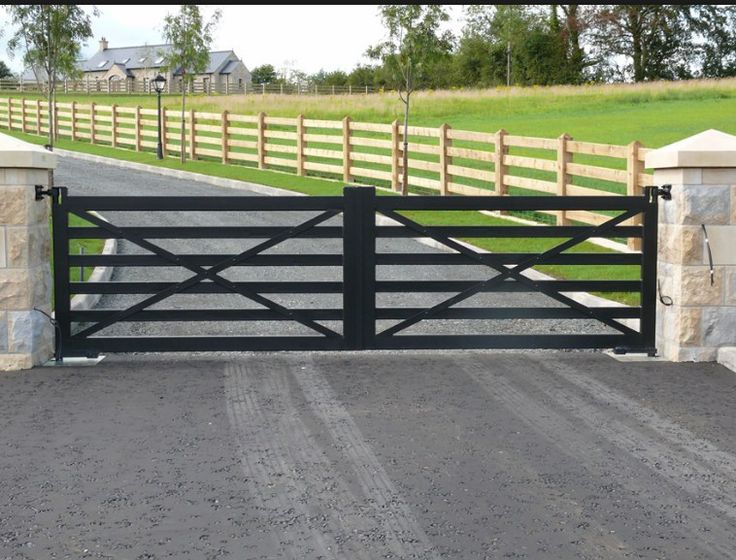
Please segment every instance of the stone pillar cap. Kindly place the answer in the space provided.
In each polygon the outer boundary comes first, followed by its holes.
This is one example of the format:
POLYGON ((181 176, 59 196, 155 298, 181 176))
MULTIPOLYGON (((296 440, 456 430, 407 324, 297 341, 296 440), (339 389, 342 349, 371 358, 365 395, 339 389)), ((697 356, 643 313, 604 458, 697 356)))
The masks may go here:
POLYGON ((736 168, 736 136, 731 135, 714 129, 710 129, 690 137, 647 153, 645 157, 645 167, 649 169, 690 168, 736 168))
POLYGON ((0 168, 31 168, 52 169, 56 168, 57 162, 57 157, 54 153, 34 144, 29 143, 8 135, 0 133, 0 168))

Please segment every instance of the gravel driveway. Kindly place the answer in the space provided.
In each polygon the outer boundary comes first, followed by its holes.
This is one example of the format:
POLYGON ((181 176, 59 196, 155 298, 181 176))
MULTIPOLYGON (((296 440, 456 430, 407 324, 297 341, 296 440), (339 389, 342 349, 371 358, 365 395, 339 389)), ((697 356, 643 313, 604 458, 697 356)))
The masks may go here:
MULTIPOLYGON (((57 184, 68 186, 70 195, 181 196, 251 196, 254 192, 230 189, 71 158, 61 158, 55 179, 57 184)), ((105 217, 117 225, 196 226, 230 225, 289 226, 305 221, 318 213, 309 212, 104 212, 105 217)), ((587 320, 517 320, 443 320, 423 321, 405 330, 403 334, 429 333, 433 334, 580 333, 612 334, 617 332, 600 323, 587 320)), ((282 321, 278 322, 120 323, 101 331, 99 335, 255 335, 312 335, 314 331, 297 323, 282 321)), ((341 267, 236 267, 225 271, 223 276, 232 281, 341 281, 341 267)), ((377 280, 484 280, 496 274, 492 269, 480 266, 378 266, 377 280)), ((150 309, 233 308, 256 308, 260 306, 237 294, 178 294, 155 305, 150 309)), ((202 239, 198 240, 153 240, 173 253, 238 254, 263 240, 202 239)), ((525 307, 530 306, 550 307, 562 305, 539 293, 514 292, 477 294, 459 306, 525 307)), ((191 272, 179 267, 116 268, 112 280, 117 281, 181 281, 191 276, 191 272)), ((342 308, 342 294, 266 294, 269 298, 289 308, 342 308)), ((286 253, 342 253, 341 240, 319 239, 290 239, 263 254, 286 253)), ((429 307, 451 296, 453 293, 378 293, 377 306, 429 307)), ((438 252, 412 239, 378 239, 376 248, 381 252, 438 252)), ((103 297, 98 308, 124 309, 148 296, 115 295, 103 297)), ((127 241, 121 241, 118 251, 123 254, 146 254, 145 250, 127 241)), ((341 333, 342 326, 339 322, 323 322, 331 329, 341 333)), ((380 331, 399 321, 379 321, 376 328, 380 331)), ((339 215, 323 225, 340 225, 339 215)))

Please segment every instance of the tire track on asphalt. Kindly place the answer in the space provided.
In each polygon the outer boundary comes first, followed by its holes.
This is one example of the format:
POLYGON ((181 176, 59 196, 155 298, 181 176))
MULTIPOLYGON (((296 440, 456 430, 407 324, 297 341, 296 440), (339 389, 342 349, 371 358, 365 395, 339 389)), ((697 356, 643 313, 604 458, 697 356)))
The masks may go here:
POLYGON ((378 512, 384 512, 380 518, 386 535, 393 535, 400 545, 401 558, 440 559, 439 555, 415 517, 409 506, 400 494, 371 448, 365 440, 354 420, 339 401, 327 380, 319 371, 311 356, 309 362, 293 373, 311 408, 324 424, 333 440, 343 452, 356 474, 362 489, 378 512))
MULTIPOLYGON (((693 455, 698 462, 705 463, 725 476, 736 480, 736 455, 723 450, 707 440, 701 438, 683 426, 666 419, 650 408, 637 402, 629 397, 598 380, 563 369, 554 369, 553 373, 587 392, 592 398, 601 403, 615 408, 623 415, 639 421, 658 436, 664 438, 693 455)), ((536 362, 541 364, 540 360, 531 358, 536 362)))
POLYGON ((306 551, 315 551, 327 558, 335 558, 327 549, 320 534, 316 534, 306 523, 306 513, 298 500, 293 499, 292 483, 288 479, 275 482, 275 478, 286 476, 288 472, 282 459, 274 448, 271 442, 262 437, 261 431, 269 422, 248 382, 251 373, 243 366, 237 367, 227 364, 225 371, 225 389, 228 414, 231 426, 235 431, 243 469, 249 487, 260 502, 258 510, 264 513, 269 525, 277 525, 284 534, 278 545, 288 554, 287 558, 303 558, 306 551), (267 494, 264 488, 273 488, 271 492, 267 494))
POLYGON ((689 453, 662 442, 655 429, 653 435, 630 425, 605 411, 598 405, 591 404, 572 391, 561 389, 550 382, 556 370, 538 361, 537 375, 530 377, 530 381, 558 403, 560 407, 581 420, 585 425, 628 452, 652 470, 683 490, 698 497, 704 497, 708 504, 730 518, 736 521, 736 486, 731 475, 717 472, 702 463, 689 453), (718 473, 723 480, 723 484, 718 484, 716 480, 718 473))
MULTIPOLYGON (((301 373, 291 372, 289 364, 278 358, 270 358, 270 366, 267 372, 260 361, 247 365, 229 365, 226 374, 228 409, 232 409, 231 422, 236 428, 242 455, 251 456, 243 465, 247 476, 254 476, 254 486, 261 486, 274 477, 268 473, 280 473, 289 479, 277 487, 279 511, 294 511, 302 529, 299 535, 327 558, 344 558, 367 560, 379 557, 414 558, 432 558, 416 547, 418 526, 413 526, 397 515, 400 511, 388 504, 381 493, 360 483, 360 494, 351 491, 347 481, 316 441, 314 432, 323 433, 323 416, 318 414, 319 429, 311 431, 298 405, 301 396, 308 402, 307 411, 311 411, 314 405, 306 395, 293 395, 289 385, 301 373), (252 456, 268 454, 269 461, 267 470, 253 468, 252 456), (249 403, 243 410, 237 408, 240 403, 249 403)), ((351 471, 356 471, 356 460, 347 453, 345 444, 335 439, 328 427, 329 436, 351 471)), ((268 509, 268 503, 261 494, 263 509, 268 509)), ((399 500, 394 488, 392 496, 395 503, 399 500)), ((303 552, 292 558, 304 558, 303 552)))
MULTIPOLYGON (((628 427, 617 425, 613 429, 609 424, 611 418, 603 418, 599 411, 566 391, 559 390, 547 383, 532 382, 540 392, 553 398, 556 405, 572 418, 567 417, 528 392, 528 388, 520 388, 518 379, 513 384, 503 376, 490 372, 477 356, 459 359, 458 366, 480 385, 491 396, 516 416, 553 443, 558 450, 566 454, 593 473, 600 472, 602 466, 608 466, 608 471, 618 485, 632 492, 660 510, 688 510, 688 515, 705 527, 700 531, 688 524, 683 525, 682 530, 689 533, 694 545, 714 557, 731 558, 733 547, 717 543, 734 543, 734 526, 712 514, 698 516, 692 509, 692 504, 686 504, 675 498, 667 488, 653 487, 642 480, 636 468, 640 463, 633 463, 619 454, 611 455, 596 441, 595 436, 602 436, 613 445, 640 459, 646 456, 649 461, 641 466, 658 474, 663 484, 693 494, 683 487, 682 480, 676 480, 664 475, 651 464, 651 457, 657 458, 657 454, 648 452, 646 446, 650 442, 657 443, 650 438, 638 438, 628 427), (599 421, 594 423, 587 420, 585 414, 594 414, 599 421), (590 435, 582 433, 581 424, 585 425, 586 431, 590 430, 590 435), (704 533, 710 537, 709 542, 703 540, 704 533)), ((496 370, 513 357, 505 358, 496 356, 496 370)), ((538 372, 523 376, 525 382, 534 377, 538 372)), ((611 550, 612 558, 621 555, 620 550, 611 550)), ((518 370, 513 363, 508 363, 508 371, 518 370)), ((721 507, 716 507, 708 500, 708 506, 721 511, 721 507)), ((692 488, 701 488, 703 484, 696 484, 692 488)), ((732 508, 726 506, 727 511, 732 512, 732 508)))

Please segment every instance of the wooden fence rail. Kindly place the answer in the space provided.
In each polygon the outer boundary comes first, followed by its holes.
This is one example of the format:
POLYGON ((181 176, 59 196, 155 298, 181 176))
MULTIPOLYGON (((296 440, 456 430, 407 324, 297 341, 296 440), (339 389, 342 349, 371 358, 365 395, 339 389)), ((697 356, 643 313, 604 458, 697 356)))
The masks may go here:
MULTIPOLYGON (((583 195, 639 195, 643 186, 652 184, 652 176, 644 173, 643 164, 646 149, 637 141, 624 146, 577 141, 565 134, 555 139, 511 135, 502 130, 494 133, 457 130, 445 124, 437 128, 410 126, 408 130, 409 187, 418 192, 436 192, 442 195, 503 195, 512 194, 583 195)), ((403 149, 403 129, 397 121, 389 124, 358 122, 350 119, 334 120, 309 119, 301 115, 291 118, 239 114, 187 111, 182 122, 180 109, 163 108, 163 154, 179 157, 182 148, 189 159, 217 160, 225 164, 241 164, 304 175, 318 175, 348 183, 371 184, 401 191, 403 149)), ((157 110, 134 107, 57 102, 55 113, 58 137, 140 151, 155 151, 157 143, 157 110)), ((0 128, 39 134, 48 134, 48 105, 44 100, 0 97, 0 128)), ((607 219, 602 213, 584 211, 550 212, 558 224, 581 223, 598 225, 607 219)))
MULTIPOLYGON (((245 82, 231 83, 227 81, 206 82, 200 79, 189 86, 188 91, 192 93, 227 95, 235 94, 246 95, 276 94, 285 95, 353 95, 374 93, 378 90, 371 86, 349 86, 273 84, 254 84, 245 82)), ((80 80, 61 80, 56 82, 56 93, 107 94, 156 94, 149 79, 106 80, 84 78, 80 80)), ((0 79, 0 91, 24 93, 47 91, 47 83, 33 80, 0 79)), ((177 80, 169 80, 166 86, 166 93, 181 93, 182 83, 177 80)))

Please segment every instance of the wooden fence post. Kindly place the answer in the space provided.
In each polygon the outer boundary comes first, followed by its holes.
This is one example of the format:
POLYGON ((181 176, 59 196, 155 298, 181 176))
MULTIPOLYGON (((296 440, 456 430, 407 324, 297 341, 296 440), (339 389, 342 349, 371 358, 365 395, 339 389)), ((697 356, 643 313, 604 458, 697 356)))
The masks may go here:
MULTIPOLYGON (((633 141, 627 147, 627 196, 641 196, 643 193, 639 183, 639 176, 644 170, 643 162, 639 161, 639 151, 641 144, 637 141, 633 141)), ((628 248, 638 251, 641 250, 641 238, 628 238, 628 248)), ((642 225, 642 214, 637 214, 627 224, 625 221, 624 225, 642 225)))
POLYGON ((36 99, 36 131, 37 135, 41 135, 42 134, 41 123, 41 103, 40 99, 36 99))
POLYGON ((351 118, 347 116, 342 119, 343 163, 343 182, 347 184, 351 182, 350 168, 352 164, 351 157, 351 147, 350 143, 351 129, 351 118))
MULTIPOLYGON (((556 195, 561 196, 567 196, 567 185, 571 179, 567 172, 567 164, 572 161, 572 154, 567 151, 567 142, 572 138, 567 134, 563 134, 558 137, 557 157, 556 161, 557 181, 556 195)), ((567 212, 563 210, 557 211, 556 225, 569 225, 569 221, 567 217, 567 212)))
POLYGON ((12 130, 12 98, 8 96, 8 103, 7 120, 8 130, 12 130))
POLYGON ((229 149, 228 136, 228 116, 229 112, 225 109, 222 113, 222 122, 221 139, 222 161, 223 165, 228 163, 228 153, 229 149))
POLYGON ((22 132, 26 133, 26 99, 22 97, 21 102, 21 128, 22 132))
POLYGON ((495 135, 494 175, 495 193, 498 196, 502 196, 508 194, 508 189, 506 185, 504 185, 504 180, 507 170, 503 162, 503 157, 508 151, 508 147, 505 146, 504 139, 507 133, 504 129, 500 129, 495 135))
POLYGON ((196 120, 195 113, 194 109, 190 109, 189 113, 189 134, 190 142, 189 146, 190 154, 190 159, 195 161, 196 157, 196 120))
POLYGON ((92 144, 95 144, 95 109, 96 103, 92 102, 90 106, 90 140, 92 144))
POLYGON ((305 174, 304 164, 305 160, 304 149, 304 136, 305 132, 304 127, 304 114, 299 114, 296 118, 296 148, 297 152, 296 156, 297 160, 297 167, 296 171, 298 176, 304 176, 305 174))
POLYGON ((141 149, 141 106, 136 106, 135 110, 134 123, 135 146, 135 150, 140 153, 141 149))
POLYGON ((111 144, 113 148, 117 148, 117 105, 113 104, 111 107, 111 144))
POLYGON ((400 172, 400 145, 399 124, 399 120, 394 120, 391 125, 391 185, 393 190, 399 192, 401 189, 399 178, 400 172))
POLYGON ((450 177, 448 173, 448 167, 451 163, 451 158, 447 152, 451 144, 451 141, 448 137, 447 131, 452 127, 445 123, 439 127, 440 173, 440 194, 444 196, 449 194, 449 183, 450 177))
POLYGON ((76 101, 72 101, 71 106, 71 140, 76 142, 76 101))
POLYGON ((265 159, 266 155, 265 142, 266 141, 265 134, 265 112, 258 112, 257 129, 257 147, 258 169, 265 169, 265 159))

